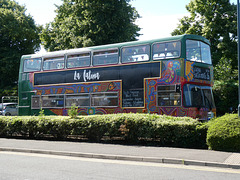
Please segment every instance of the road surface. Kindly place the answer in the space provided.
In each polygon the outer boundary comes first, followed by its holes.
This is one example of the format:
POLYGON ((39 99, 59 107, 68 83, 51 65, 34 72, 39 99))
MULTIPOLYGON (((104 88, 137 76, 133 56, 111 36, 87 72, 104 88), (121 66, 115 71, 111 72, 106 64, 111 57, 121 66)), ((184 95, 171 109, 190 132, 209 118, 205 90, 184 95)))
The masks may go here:
POLYGON ((49 155, 8 152, 0 152, 0 180, 40 180, 44 179, 48 180, 77 180, 81 179, 108 180, 125 180, 129 179, 134 180, 176 180, 186 179, 203 180, 209 179, 214 180, 235 180, 240 179, 240 170, 217 168, 204 167, 180 165, 176 165, 156 163, 152 163, 128 161, 111 160, 70 157, 49 155))

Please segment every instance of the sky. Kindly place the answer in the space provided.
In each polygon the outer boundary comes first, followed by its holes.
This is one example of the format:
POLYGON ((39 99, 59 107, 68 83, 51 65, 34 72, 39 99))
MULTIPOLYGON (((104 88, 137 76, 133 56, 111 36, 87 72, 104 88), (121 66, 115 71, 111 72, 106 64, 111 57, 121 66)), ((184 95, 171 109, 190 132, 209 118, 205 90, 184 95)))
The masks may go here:
MULTIPOLYGON (((141 36, 137 39, 144 40, 165 37, 170 36, 170 33, 176 28, 179 21, 183 16, 188 14, 188 13, 185 7, 191 0, 133 0, 131 2, 132 6, 136 8, 141 17, 136 23, 143 29, 140 32, 141 36)), ((37 24, 44 25, 49 22, 53 21, 56 14, 54 11, 57 7, 53 4, 62 5, 62 0, 14 0, 21 5, 25 5, 27 10, 27 14, 30 14, 34 19, 37 24)))
MULTIPOLYGON (((131 2, 132 6, 136 8, 141 17, 141 18, 137 20, 136 24, 141 28, 140 34, 143 34, 137 38, 140 40, 144 40, 153 39, 171 36, 171 32, 176 28, 179 23, 179 20, 183 17, 189 15, 188 11, 186 9, 186 5, 189 4, 190 0, 132 0, 131 2)), ((27 14, 31 15, 37 24, 41 25, 45 25, 45 24, 53 21, 56 14, 55 12, 56 8, 55 4, 60 5, 62 4, 62 0, 14 0, 21 5, 25 5, 27 10, 27 14)), ((238 0, 231 0, 229 1, 236 4, 238 0)))

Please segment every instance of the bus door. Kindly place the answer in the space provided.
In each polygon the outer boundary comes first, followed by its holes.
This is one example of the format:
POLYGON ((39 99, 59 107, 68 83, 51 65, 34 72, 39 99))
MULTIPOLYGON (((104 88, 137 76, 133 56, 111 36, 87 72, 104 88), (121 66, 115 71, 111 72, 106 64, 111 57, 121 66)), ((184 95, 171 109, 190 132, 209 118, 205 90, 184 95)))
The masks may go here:
POLYGON ((22 99, 19 102, 19 115, 31 115, 31 95, 34 93, 26 92, 21 92, 23 93, 19 94, 19 99, 22 99))
POLYGON ((19 84, 19 115, 31 115, 31 113, 32 101, 31 103, 32 95, 36 94, 35 93, 35 91, 32 91, 32 89, 29 84, 29 73, 23 73, 21 77, 21 80, 19 84))

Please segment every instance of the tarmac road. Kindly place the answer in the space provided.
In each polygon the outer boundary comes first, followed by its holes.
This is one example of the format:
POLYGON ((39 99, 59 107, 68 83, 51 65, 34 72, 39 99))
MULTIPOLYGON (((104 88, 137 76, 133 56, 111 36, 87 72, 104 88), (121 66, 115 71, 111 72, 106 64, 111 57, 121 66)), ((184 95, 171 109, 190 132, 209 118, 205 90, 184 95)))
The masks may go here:
POLYGON ((12 152, 2 151, 0 154, 0 179, 9 180, 27 180, 50 179, 66 180, 68 179, 75 180, 83 179, 110 180, 114 179, 119 180, 135 179, 140 180, 146 179, 151 180, 174 180, 189 179, 204 180, 208 179, 215 180, 233 180, 240 179, 240 171, 235 169, 230 169, 206 167, 180 165, 156 163, 129 161, 88 158, 61 156, 30 153, 12 152))
POLYGON ((112 144, 91 143, 81 142, 48 141, 36 140, 10 139, 0 138, 0 151, 13 152, 22 152, 29 153, 48 154, 65 156, 78 157, 95 158, 102 159, 125 160, 130 161, 151 162, 160 163, 175 164, 194 165, 201 166, 218 167, 227 168, 240 169, 240 153, 223 152, 217 151, 205 150, 193 149, 175 148, 161 147, 139 146, 118 145, 112 144))

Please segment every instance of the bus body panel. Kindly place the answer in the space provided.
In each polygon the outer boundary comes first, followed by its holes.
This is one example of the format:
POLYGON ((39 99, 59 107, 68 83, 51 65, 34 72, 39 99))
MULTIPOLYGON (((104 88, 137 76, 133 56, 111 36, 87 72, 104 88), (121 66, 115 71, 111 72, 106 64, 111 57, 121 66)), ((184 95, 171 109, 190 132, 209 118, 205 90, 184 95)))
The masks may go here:
MULTIPOLYGON (((213 85, 213 68, 211 64, 202 63, 197 60, 188 60, 189 53, 195 53, 194 56, 198 56, 197 47, 187 50, 189 45, 187 43, 195 45, 209 43, 206 39, 200 36, 190 35, 182 35, 168 38, 146 41, 139 41, 92 47, 48 53, 44 55, 31 55, 23 56, 21 60, 19 78, 19 115, 38 115, 40 110, 43 109, 46 115, 68 115, 68 110, 72 104, 77 104, 79 115, 107 114, 112 113, 153 113, 170 115, 175 116, 187 116, 204 120, 209 119, 209 112, 216 113, 216 109, 213 101, 211 88, 213 85), (105 64, 94 65, 94 56, 99 57, 105 61, 104 58, 114 57, 118 59, 116 64, 105 64), (91 59, 90 65, 79 67, 70 67, 70 57, 72 63, 75 59, 82 60, 91 59), (178 46, 177 42, 180 42, 181 49, 176 58, 172 58, 168 55, 176 52, 166 51, 171 45, 178 46), (123 53, 130 52, 137 49, 135 48, 140 46, 136 54, 132 55, 130 61, 126 63, 123 59, 123 53), (46 69, 45 62, 50 64, 55 61, 61 63, 56 69, 46 69), (165 44, 165 52, 154 53, 155 49, 160 48, 165 44), (147 51, 145 47, 149 48, 149 55, 139 54, 139 50, 147 51), (31 64, 39 68, 31 71, 31 64)), ((204 55, 205 58, 209 56, 204 55)))

